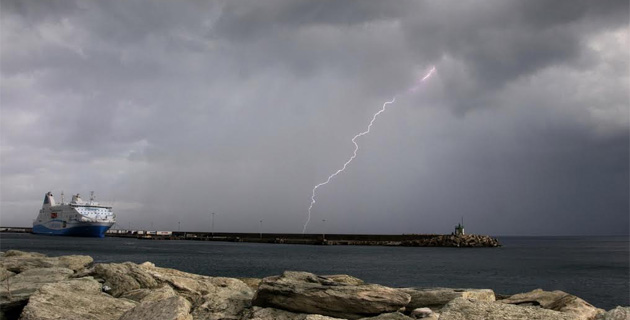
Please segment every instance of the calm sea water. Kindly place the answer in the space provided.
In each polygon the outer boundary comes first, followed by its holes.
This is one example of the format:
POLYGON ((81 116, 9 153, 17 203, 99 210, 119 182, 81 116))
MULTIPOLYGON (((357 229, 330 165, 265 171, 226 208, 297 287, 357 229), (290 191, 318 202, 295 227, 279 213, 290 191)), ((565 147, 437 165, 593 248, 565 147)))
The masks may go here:
POLYGON ((212 276, 243 277, 262 277, 279 274, 285 270, 301 270, 321 274, 349 274, 369 282, 396 287, 418 286, 423 287, 455 287, 490 288, 501 294, 511 294, 541 288, 548 290, 562 290, 576 295, 601 308, 610 309, 618 305, 630 306, 629 237, 499 237, 502 248, 429 248, 289 245, 182 241, 158 241, 116 238, 75 238, 22 234, 0 234, 0 250, 4 251, 12 249, 41 252, 53 256, 73 254, 91 255, 97 262, 119 262, 130 261, 138 263, 150 261, 159 266, 212 276))

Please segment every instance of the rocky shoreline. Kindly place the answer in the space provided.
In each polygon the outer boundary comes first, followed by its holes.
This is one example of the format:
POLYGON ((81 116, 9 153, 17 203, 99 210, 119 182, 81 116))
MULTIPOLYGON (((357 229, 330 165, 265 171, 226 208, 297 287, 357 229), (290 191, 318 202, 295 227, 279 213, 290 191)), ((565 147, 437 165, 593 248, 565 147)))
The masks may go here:
POLYGON ((418 319, 439 320, 517 319, 630 320, 630 307, 620 307, 607 311, 595 307, 576 296, 560 291, 544 291, 540 289, 510 296, 499 296, 489 289, 413 288, 391 288, 375 284, 366 284, 362 280, 346 275, 316 275, 306 272, 286 271, 282 275, 267 277, 263 279, 211 277, 160 267, 148 262, 140 264, 130 263, 94 263, 90 256, 72 256, 48 257, 42 254, 10 250, 0 256, 0 319, 44 320, 55 319, 130 320, 158 319, 171 320, 213 319, 254 320, 324 320, 347 319, 400 320, 418 319))

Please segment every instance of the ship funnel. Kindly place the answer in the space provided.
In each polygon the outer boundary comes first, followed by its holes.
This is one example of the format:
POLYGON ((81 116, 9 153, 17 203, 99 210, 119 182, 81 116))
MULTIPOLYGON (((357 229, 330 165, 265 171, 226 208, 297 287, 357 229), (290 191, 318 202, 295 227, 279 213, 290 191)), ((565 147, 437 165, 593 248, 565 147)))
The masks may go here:
POLYGON ((55 206, 55 201, 52 192, 48 192, 45 196, 43 204, 43 206, 55 206))
POLYGON ((72 203, 77 204, 83 204, 83 200, 80 198, 80 194, 77 194, 72 196, 72 203))

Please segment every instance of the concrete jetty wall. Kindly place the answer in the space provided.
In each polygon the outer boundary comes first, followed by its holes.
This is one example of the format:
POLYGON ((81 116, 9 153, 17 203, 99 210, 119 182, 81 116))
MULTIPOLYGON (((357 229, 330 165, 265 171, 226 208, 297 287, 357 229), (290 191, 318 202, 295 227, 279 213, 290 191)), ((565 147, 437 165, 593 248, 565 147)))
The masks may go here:
POLYGON ((134 237, 144 239, 167 240, 225 241, 240 242, 295 244, 328 245, 363 245, 396 246, 437 247, 500 247, 498 240, 489 236, 479 235, 450 235, 428 234, 406 234, 396 235, 374 234, 298 234, 276 233, 233 233, 217 232, 213 233, 203 232, 163 232, 114 230, 107 236, 124 237, 134 237))
MULTIPOLYGON (((455 235, 425 234, 402 234, 398 235, 374 234, 333 234, 269 233, 190 232, 178 231, 159 231, 114 229, 107 232, 106 237, 122 237, 152 240, 182 240, 205 241, 245 242, 260 243, 297 244, 324 245, 355 245, 433 247, 500 247, 498 240, 489 236, 481 235, 455 235)), ((32 232, 32 228, 20 228, 0 227, 0 232, 18 232, 27 233, 32 232)))

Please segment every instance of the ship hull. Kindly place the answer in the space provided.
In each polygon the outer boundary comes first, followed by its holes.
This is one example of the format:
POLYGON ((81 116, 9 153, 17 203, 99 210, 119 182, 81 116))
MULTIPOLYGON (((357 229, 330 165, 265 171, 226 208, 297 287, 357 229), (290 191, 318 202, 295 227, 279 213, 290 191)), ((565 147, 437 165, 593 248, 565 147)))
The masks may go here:
POLYGON ((63 221, 57 220, 53 220, 42 224, 33 225, 33 233, 37 234, 58 235, 65 236, 92 237, 97 237, 101 238, 104 237, 106 231, 114 224, 113 222, 99 223, 91 222, 65 223, 65 227, 63 221))

